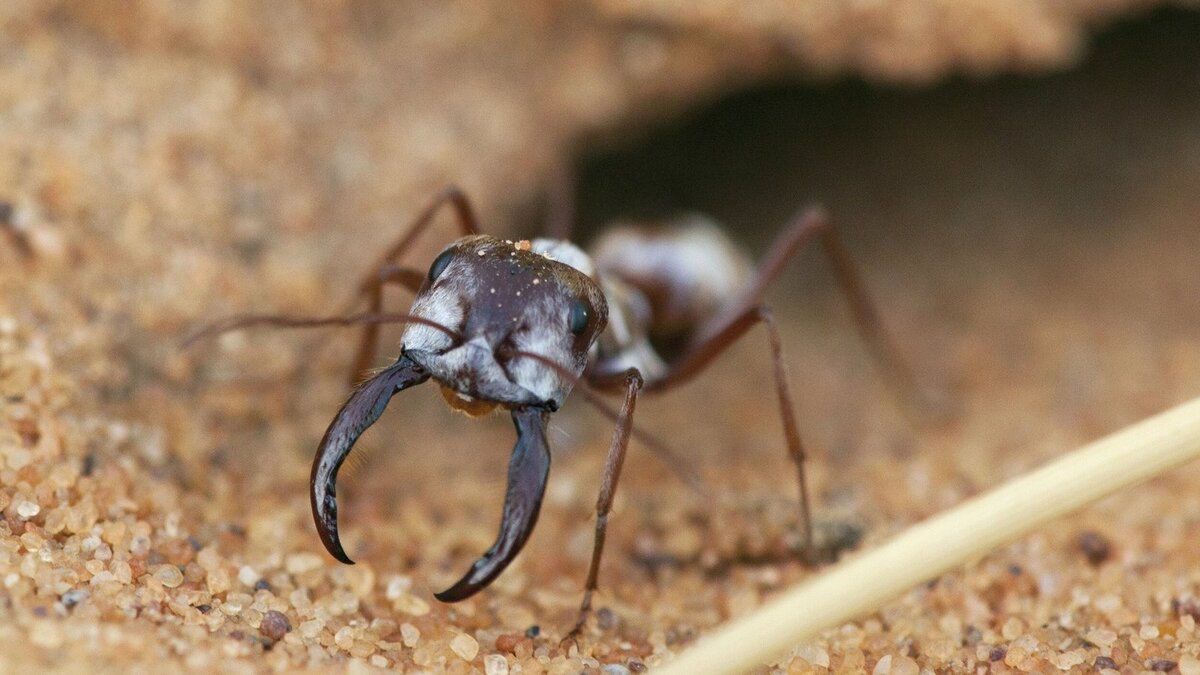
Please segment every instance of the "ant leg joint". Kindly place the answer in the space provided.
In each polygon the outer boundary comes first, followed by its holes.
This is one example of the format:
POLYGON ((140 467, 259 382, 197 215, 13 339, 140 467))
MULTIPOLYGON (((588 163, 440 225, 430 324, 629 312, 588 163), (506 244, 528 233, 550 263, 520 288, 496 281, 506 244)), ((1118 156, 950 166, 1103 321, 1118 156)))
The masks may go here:
POLYGON ((626 374, 626 384, 634 386, 637 390, 641 390, 645 384, 644 378, 640 372, 635 368, 631 368, 626 374))

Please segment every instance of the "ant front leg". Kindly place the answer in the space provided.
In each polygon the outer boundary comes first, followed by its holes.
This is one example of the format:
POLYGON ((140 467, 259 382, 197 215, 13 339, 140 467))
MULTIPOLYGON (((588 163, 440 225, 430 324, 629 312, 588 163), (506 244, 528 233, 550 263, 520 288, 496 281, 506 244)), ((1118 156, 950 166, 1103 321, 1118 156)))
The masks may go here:
POLYGON ((796 467, 799 490, 799 502, 805 557, 811 561, 820 558, 815 551, 809 492, 805 469, 806 458, 794 410, 793 399, 788 382, 781 338, 772 313, 763 305, 756 305, 742 312, 709 337, 692 347, 672 368, 665 376, 647 386, 647 391, 665 390, 682 384, 701 372, 756 324, 763 323, 768 331, 778 403, 788 452, 796 467))
MULTIPOLYGON (((457 186, 448 186, 440 191, 413 220, 404 234, 391 245, 371 272, 358 284, 355 296, 334 317, 310 318, 290 314, 278 315, 257 314, 239 315, 208 325, 185 339, 184 345, 225 332, 258 325, 270 325, 278 327, 305 327, 363 325, 362 333, 350 375, 351 385, 355 386, 368 375, 376 353, 380 324, 415 320, 409 316, 381 314, 384 286, 400 285, 415 293, 421 288, 426 276, 422 271, 399 266, 396 262, 429 226, 442 207, 449 205, 455 211, 460 237, 478 233, 478 222, 467 196, 457 186), (370 310, 364 314, 352 313, 364 297, 370 310)), ((306 358, 301 360, 288 376, 294 380, 302 378, 314 356, 327 342, 311 341, 304 351, 306 358)))
MULTIPOLYGON (((378 274, 360 286, 360 294, 368 297, 368 312, 374 314, 380 313, 382 309, 383 292, 385 285, 400 285, 414 293, 419 290, 424 280, 424 276, 420 271, 391 264, 386 264, 379 269, 378 274)), ((357 385, 369 372, 377 352, 380 324, 374 323, 363 327, 349 377, 351 386, 357 385)))
MULTIPOLYGON (((407 230, 387 251, 375 267, 375 271, 365 276, 358 286, 358 294, 352 305, 367 297, 370 313, 381 312, 383 288, 387 285, 400 285, 414 293, 418 291, 426 276, 420 271, 399 266, 395 263, 410 248, 417 238, 431 223, 440 210, 447 205, 453 207, 461 237, 478 233, 478 223, 468 197, 457 186, 447 186, 417 215, 407 230)), ((368 372, 375 357, 378 344, 379 324, 369 324, 363 328, 350 375, 350 385, 356 385, 368 372)))
POLYGON ((605 541, 608 515, 610 513, 628 444, 638 395, 643 386, 643 378, 637 370, 632 368, 625 372, 626 394, 613 434, 607 456, 600 490, 596 505, 596 518, 593 550, 583 598, 576 623, 565 639, 570 640, 579 635, 591 611, 593 595, 598 586, 599 565, 605 541))

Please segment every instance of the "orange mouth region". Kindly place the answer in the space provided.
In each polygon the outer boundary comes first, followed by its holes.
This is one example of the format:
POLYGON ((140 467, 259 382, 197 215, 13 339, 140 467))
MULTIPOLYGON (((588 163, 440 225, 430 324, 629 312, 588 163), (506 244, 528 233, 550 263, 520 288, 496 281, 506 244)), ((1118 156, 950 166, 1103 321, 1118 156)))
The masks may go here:
POLYGON ((479 417, 488 413, 496 408, 497 403, 490 401, 486 401, 465 397, 452 389, 442 385, 440 388, 443 398, 450 407, 471 417, 479 417))

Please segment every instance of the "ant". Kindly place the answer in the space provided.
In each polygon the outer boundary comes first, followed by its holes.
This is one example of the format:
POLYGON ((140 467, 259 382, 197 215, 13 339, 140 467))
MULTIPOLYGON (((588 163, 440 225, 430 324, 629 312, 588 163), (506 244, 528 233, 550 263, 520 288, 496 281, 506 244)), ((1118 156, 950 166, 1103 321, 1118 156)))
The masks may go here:
MULTIPOLYGON (((509 411, 518 436, 509 465, 502 520, 496 541, 457 583, 434 596, 445 603, 465 600, 489 585, 516 558, 536 524, 551 464, 546 425, 576 385, 615 420, 596 508, 594 544, 578 619, 570 635, 578 634, 591 610, 609 514, 633 427, 634 412, 640 395, 670 390, 696 376, 753 327, 762 323, 769 337, 775 389, 787 448, 797 474, 804 553, 814 561, 813 529, 803 449, 785 369, 780 332, 762 296, 790 259, 812 239, 818 240, 829 258, 836 281, 848 299, 858 329, 894 385, 911 389, 911 375, 890 343, 856 269, 825 212, 817 207, 804 211, 780 234, 757 269, 714 223, 698 215, 655 229, 624 227, 605 233, 588 254, 564 238, 508 241, 481 233, 472 207, 462 190, 448 186, 431 201, 359 286, 359 298, 367 299, 368 313, 316 319, 261 315, 238 317, 211 326, 192 338, 260 324, 283 326, 364 325, 351 376, 357 380, 368 374, 338 411, 319 444, 311 472, 311 506, 320 540, 335 559, 352 564, 339 539, 336 494, 337 473, 359 436, 380 417, 393 395, 433 378, 450 407, 476 417, 499 407, 509 411), (460 237, 434 258, 426 273, 399 265, 399 261, 445 206, 454 210, 460 237), (381 323, 406 322, 397 361, 371 374, 381 323), (388 285, 401 285, 416 294, 408 314, 382 314, 382 292, 388 285), (599 402, 588 389, 625 394, 619 413, 599 402)), ((660 452, 667 451, 644 433, 641 437, 660 452)))

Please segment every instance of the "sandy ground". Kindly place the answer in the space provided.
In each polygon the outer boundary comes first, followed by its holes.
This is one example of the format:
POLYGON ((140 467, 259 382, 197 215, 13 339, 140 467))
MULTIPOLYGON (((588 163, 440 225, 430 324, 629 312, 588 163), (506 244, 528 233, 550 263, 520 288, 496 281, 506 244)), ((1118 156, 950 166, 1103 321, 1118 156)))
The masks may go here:
MULTIPOLYGON (((609 426, 577 400, 554 418, 555 467, 539 527, 520 559, 486 593, 454 606, 433 600, 493 540, 512 428, 502 416, 473 423, 447 410, 434 390, 406 393, 361 445, 367 468, 347 473, 341 493, 344 542, 359 565, 342 567, 322 551, 308 515, 307 481, 312 449, 344 394, 349 335, 246 332, 184 352, 178 340, 199 323, 239 310, 330 312, 429 191, 453 176, 470 190, 496 231, 528 230, 555 153, 538 132, 555 139, 645 116, 654 85, 601 111, 594 106, 628 81, 564 78, 528 108, 485 74, 490 63, 522 70, 536 52, 501 48, 526 25, 446 20, 446 42, 425 38, 391 13, 281 12, 275 21, 219 3, 192 14, 147 2, 133 19, 64 6, 6 8, 3 27, 21 48, 4 50, 0 67, 0 172, 7 237, 0 237, 0 598, 1 669, 109 672, 318 670, 518 673, 640 670, 670 657, 706 631, 813 572, 786 554, 796 526, 792 484, 766 379, 765 337, 753 335, 699 382, 639 408, 644 425, 686 451, 719 498, 702 501, 645 450, 632 449, 611 526, 595 617, 577 646, 559 646, 574 616, 589 555, 592 510, 609 426), (445 55, 486 33, 493 38, 459 72, 473 88, 403 62, 410 49, 445 55)), ((662 150, 696 176, 674 201, 718 214, 757 251, 797 203, 819 198, 837 216, 901 346, 925 380, 945 389, 955 413, 944 425, 907 419, 879 380, 814 252, 775 291, 822 520, 861 524, 866 548, 908 525, 1070 448, 1200 393, 1200 274, 1195 263, 1200 246, 1200 99, 1195 21, 1175 13, 1104 47, 1082 71, 1036 80, 953 84, 925 93, 852 84, 757 96, 797 106, 772 133, 722 136, 695 119, 690 144, 651 136, 630 162, 662 150)), ((771 667, 790 672, 1200 671, 1199 467, 1192 467, 1100 503, 795 649, 771 667)), ((664 202, 610 192, 623 150, 582 170, 583 225, 664 202)), ((779 61, 702 69, 679 85, 672 106, 779 61)), ((656 12, 633 3, 606 3, 594 15, 647 28, 656 12)), ((844 54, 837 64, 887 76, 844 54)), ((608 62, 582 46, 579 63, 608 62)))

